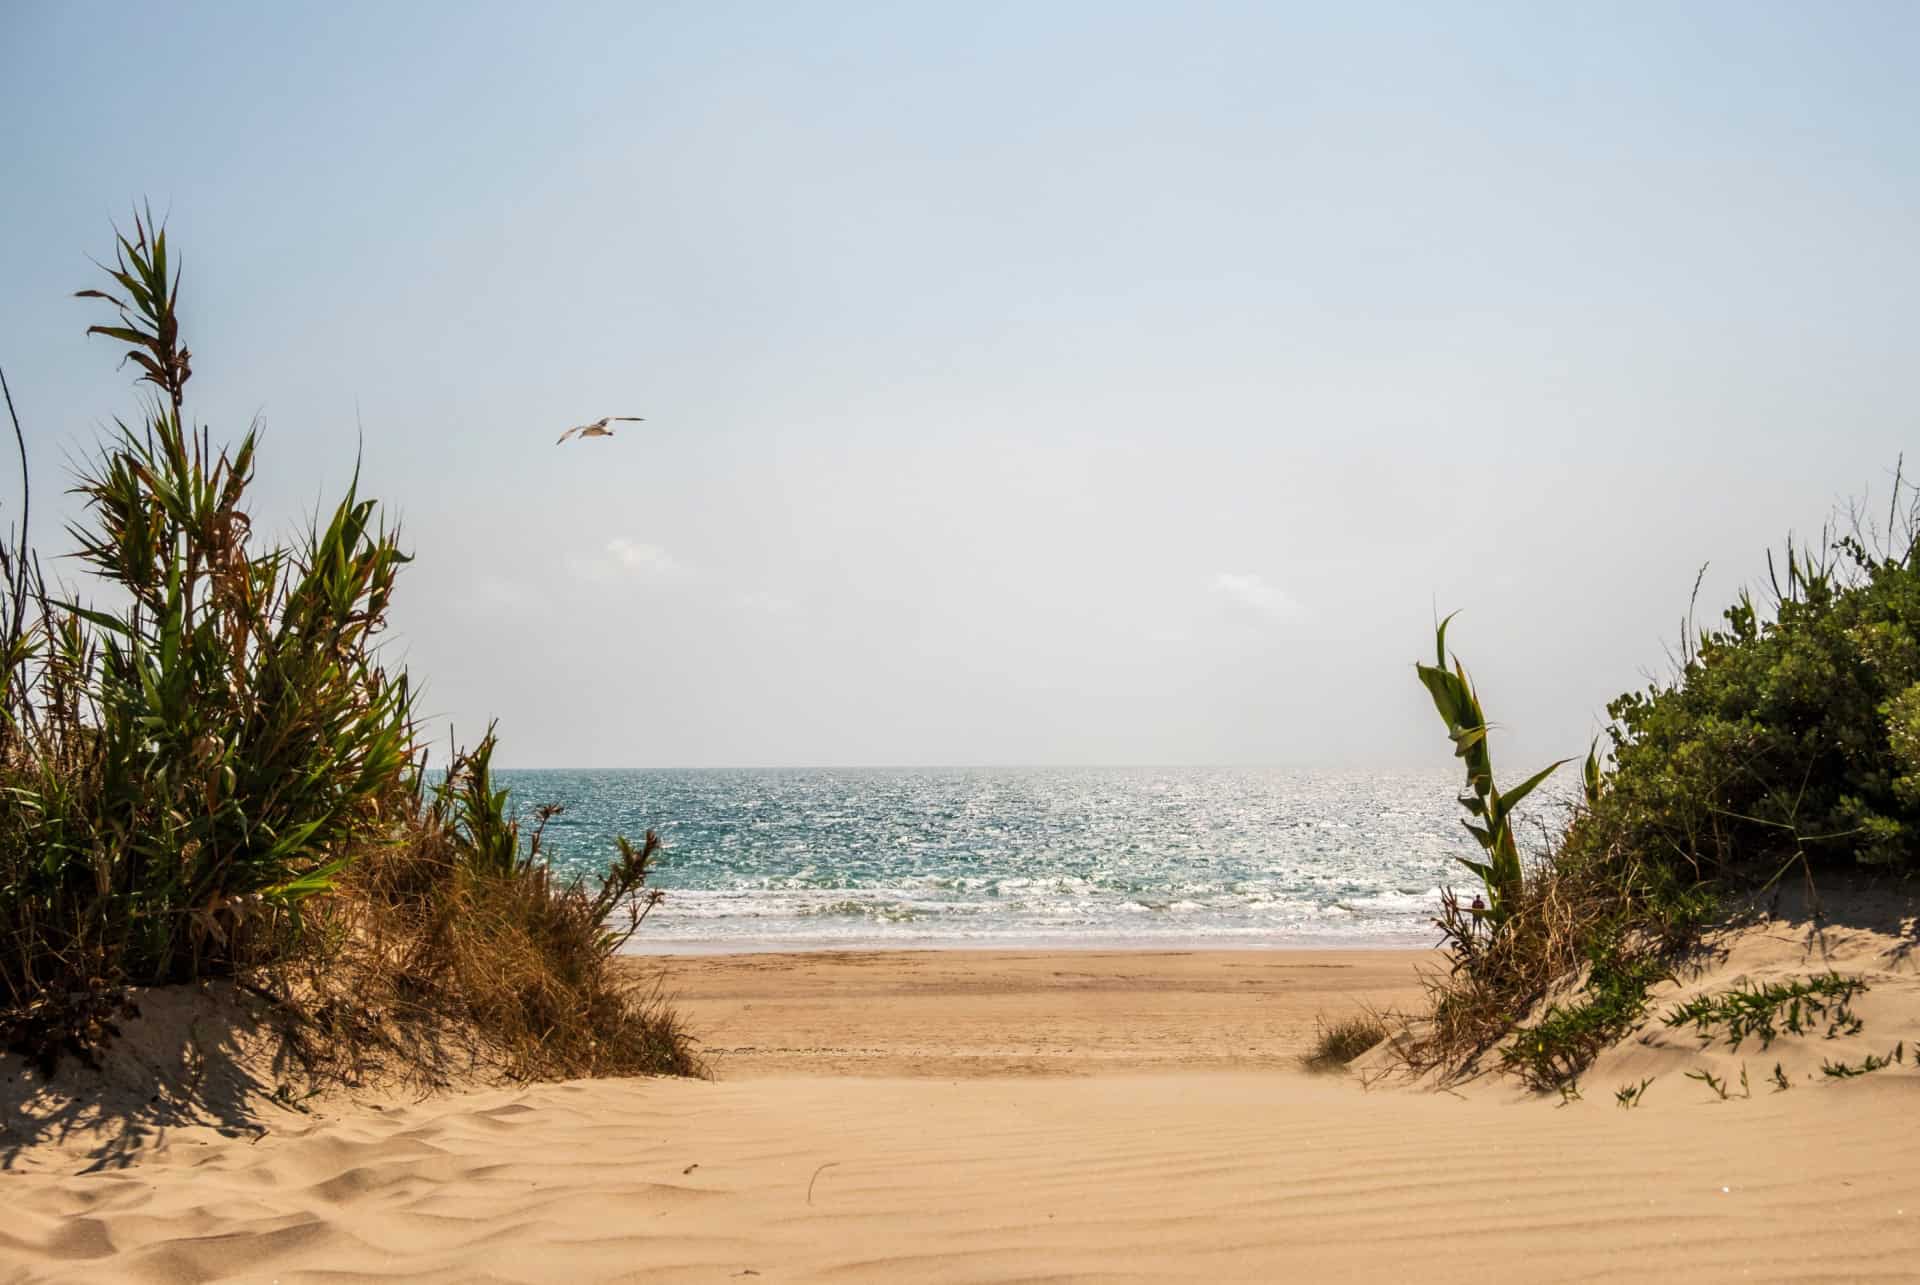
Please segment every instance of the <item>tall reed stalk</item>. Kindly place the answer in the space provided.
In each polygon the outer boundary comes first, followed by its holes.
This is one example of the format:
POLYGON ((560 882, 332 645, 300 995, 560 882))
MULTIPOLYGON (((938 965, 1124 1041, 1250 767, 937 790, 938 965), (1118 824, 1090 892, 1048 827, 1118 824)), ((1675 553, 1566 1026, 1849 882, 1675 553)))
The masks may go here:
POLYGON ((1521 895, 1523 871, 1511 824, 1513 812, 1522 800, 1570 758, 1553 763, 1504 793, 1495 784, 1488 743, 1488 726, 1477 693, 1457 656, 1449 658, 1445 636, 1452 614, 1436 626, 1436 664, 1416 664, 1417 673, 1445 724, 1456 756, 1464 761, 1467 790, 1457 801, 1471 815, 1461 822, 1482 848, 1485 861, 1456 858, 1481 879, 1486 895, 1486 920, 1496 932, 1510 916, 1521 895))

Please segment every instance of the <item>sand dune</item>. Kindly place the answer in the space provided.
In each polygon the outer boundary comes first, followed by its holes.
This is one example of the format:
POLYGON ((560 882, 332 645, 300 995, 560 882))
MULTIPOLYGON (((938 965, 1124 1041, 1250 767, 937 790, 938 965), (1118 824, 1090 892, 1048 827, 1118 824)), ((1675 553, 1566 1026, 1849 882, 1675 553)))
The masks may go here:
POLYGON ((738 1083, 598 1082, 486 1093, 356 1118, 300 1138, 180 1148, 135 1169, 56 1181, 1 1179, 11 1214, 2 1233, 10 1279, 339 1279, 339 1274, 433 1279, 812 1278, 951 1280, 1132 1277, 1463 1280, 1489 1277, 1859 1279, 1920 1270, 1920 1137, 1909 1127, 1920 1077, 1839 1084, 1724 1105, 1670 1092, 1629 1113, 1591 1104, 1567 1110, 1405 1093, 1364 1095, 1350 1083, 1237 1073, 1068 1079, 765 1079, 738 1083))
MULTIPOLYGON (((84 1175, 47 1169, 1 1176, 0 1279, 844 1280, 1189 1279, 1858 1279, 1920 1273, 1920 1071, 1912 1066, 1723 1102, 1683 1076, 1663 1074, 1638 1110, 1618 1110, 1598 1086, 1566 1108, 1499 1090, 1454 1095, 1303 1075, 1282 1050, 1305 1039, 1314 1007, 1408 994, 1411 956, 1359 953, 1340 959, 1068 954, 965 957, 676 961, 672 980, 725 1054, 719 1081, 599 1081, 507 1088, 290 1120, 255 1140, 188 1128, 155 1139, 136 1165, 84 1175), (1195 1024, 1261 1060, 1253 1071, 1189 1044, 1197 1070, 1176 1061, 1195 1024)), ((1875 1018, 1892 1026, 1917 1016, 1890 985, 1875 1018)))

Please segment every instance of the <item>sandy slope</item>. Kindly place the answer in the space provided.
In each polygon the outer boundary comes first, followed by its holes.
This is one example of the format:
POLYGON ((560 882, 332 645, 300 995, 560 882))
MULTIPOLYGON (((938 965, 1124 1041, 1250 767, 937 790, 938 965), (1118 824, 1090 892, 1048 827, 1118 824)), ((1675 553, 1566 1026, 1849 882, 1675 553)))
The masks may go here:
MULTIPOLYGON (((0 1279, 526 1279, 861 1280, 1146 1279, 1849 1279, 1920 1273, 1920 1072, 1910 1063, 1863 1078, 1721 1102, 1697 1083, 1664 1071, 1640 1110, 1619 1111, 1598 1088, 1567 1109, 1494 1091, 1455 1096, 1308 1077, 1277 1064, 1320 1006, 1337 1008, 1377 979, 1381 1000, 1405 992, 1410 956, 1352 956, 1353 971, 1276 958, 1031 955, 974 959, 881 956, 765 967, 736 960, 680 962, 673 982, 721 1047, 778 1050, 725 1055, 719 1082, 608 1081, 489 1091, 282 1125, 256 1140, 187 1129, 150 1143, 142 1163, 101 1173, 0 1173, 0 1279), (1202 1045, 1193 1070, 1176 1061, 1193 1024, 1253 1048, 1260 1070, 1233 1069, 1202 1045), (1034 1046, 1028 1030, 1073 1032, 1034 1046)), ((1907 1006, 1911 964, 1888 958, 1875 1021, 1920 1032, 1920 1009, 1907 1006)))
POLYGON ((1066 1277, 1469 1279, 1527 1277, 1853 1279, 1920 1270, 1920 1132, 1911 1127, 1920 1082, 1883 1078, 1722 1105, 1666 1094, 1636 1112, 1552 1108, 1404 1093, 1363 1095, 1349 1083, 1235 1073, 1083 1079, 767 1079, 735 1083, 579 1083, 482 1094, 353 1119, 303 1137, 181 1148, 135 1169, 75 1179, 4 1178, 8 1275, 19 1278, 194 1280, 220 1274, 287 1281, 340 1273, 457 1279, 810 1278, 973 1280, 1066 1277))
POLYGON ((1912 903, 1883 896, 1864 897, 1839 893, 1826 898, 1831 919, 1816 930, 1802 913, 1790 913, 1736 930, 1709 935, 1698 961, 1656 991, 1651 1014, 1632 1035, 1601 1055, 1585 1076, 1586 1084, 1615 1086, 1649 1077, 1696 1095, 1714 1092, 1702 1082, 1687 1083, 1687 1072, 1710 1072, 1737 1093, 1743 1071, 1753 1092, 1771 1091, 1775 1069, 1792 1085, 1826 1081, 1827 1064, 1861 1065, 1868 1056, 1885 1057, 1898 1052, 1920 1091, 1920 961, 1914 957, 1920 942, 1912 903), (1858 979, 1870 988, 1847 1002, 1862 1024, 1857 1032, 1831 1031, 1833 1013, 1819 1019, 1808 1015, 1809 1038, 1793 1038, 1782 1028, 1773 1039, 1749 1034, 1735 1045, 1718 1026, 1705 1034, 1687 1023, 1670 1027, 1663 1018, 1694 997, 1796 982, 1831 972, 1858 979))

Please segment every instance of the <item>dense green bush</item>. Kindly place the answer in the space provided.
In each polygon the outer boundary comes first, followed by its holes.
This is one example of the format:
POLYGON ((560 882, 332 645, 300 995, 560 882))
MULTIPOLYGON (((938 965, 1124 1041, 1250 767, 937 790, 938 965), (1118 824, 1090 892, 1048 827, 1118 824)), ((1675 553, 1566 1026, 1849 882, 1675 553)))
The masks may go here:
MULTIPOLYGON (((1728 891, 1766 886, 1797 865, 1807 873, 1864 867, 1903 875, 1920 872, 1920 557, 1916 557, 1914 493, 1897 479, 1887 533, 1875 534, 1856 521, 1852 534, 1786 553, 1784 583, 1771 576, 1768 614, 1745 592, 1716 626, 1690 639, 1673 680, 1621 696, 1609 706, 1611 763, 1589 757, 1583 799, 1545 852, 1525 867, 1465 862, 1483 877, 1491 906, 1466 908, 1449 892, 1437 922, 1455 966, 1434 984, 1432 1033, 1409 1054, 1417 1065, 1460 1070, 1501 1040, 1500 1063, 1542 1089, 1565 1083, 1645 1015, 1648 993, 1697 939, 1728 891)), ((1444 649, 1439 667, 1418 667, 1468 771, 1470 792, 1461 802, 1477 817, 1488 816, 1491 776, 1482 747, 1486 723, 1458 662, 1448 671, 1444 649), (1452 674, 1464 696, 1449 702, 1433 689, 1452 674)), ((1483 848, 1487 832, 1469 822, 1483 848)))
POLYGON ((1675 864, 1703 879, 1733 875, 1771 879, 1799 860, 1812 869, 1863 865, 1905 872, 1920 869, 1920 571, 1911 541, 1889 555, 1871 553, 1864 538, 1848 535, 1811 554, 1788 550, 1786 584, 1777 587, 1771 620, 1745 595, 1723 614, 1723 626, 1700 634, 1675 683, 1621 696, 1609 706, 1614 763, 1603 796, 1566 837, 1575 857, 1597 857, 1605 850, 1675 864))

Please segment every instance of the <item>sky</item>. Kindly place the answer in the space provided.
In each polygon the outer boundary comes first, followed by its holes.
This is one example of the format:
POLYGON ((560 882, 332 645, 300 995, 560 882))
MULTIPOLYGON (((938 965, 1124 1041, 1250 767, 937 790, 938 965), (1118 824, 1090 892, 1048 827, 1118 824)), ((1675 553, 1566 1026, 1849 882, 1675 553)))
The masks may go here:
POLYGON ((1879 500, 1920 416, 1920 134, 1920 7, 1901 4, 542 4, 124 4, 0 3, 0 356, 28 435, 42 550, 65 552, 71 471, 136 397, 79 290, 138 201, 167 216, 195 366, 188 411, 226 440, 262 422, 255 527, 288 533, 361 470, 412 548, 386 645, 420 682, 430 725, 472 739, 497 717, 503 765, 580 767, 1133 763, 1444 769, 1450 747, 1411 670, 1445 611, 1515 773, 1586 748, 1611 697, 1666 673, 1698 571, 1703 618, 1764 572, 1764 552, 1859 494, 1879 500), (610 413, 646 416, 611 438, 555 446, 560 429, 610 413))

